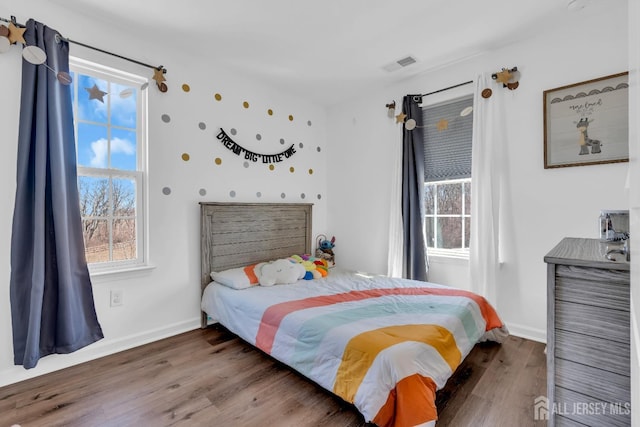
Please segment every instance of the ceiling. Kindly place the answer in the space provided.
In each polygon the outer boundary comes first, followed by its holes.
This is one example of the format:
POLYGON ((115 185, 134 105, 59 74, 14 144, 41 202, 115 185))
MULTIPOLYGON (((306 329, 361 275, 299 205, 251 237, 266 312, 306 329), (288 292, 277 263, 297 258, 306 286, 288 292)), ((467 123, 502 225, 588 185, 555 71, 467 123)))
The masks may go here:
MULTIPOLYGON (((215 63, 238 70, 277 88, 305 97, 321 105, 336 104, 376 85, 383 86, 425 71, 435 69, 528 37, 562 22, 568 14, 567 0, 397 0, 235 0, 191 0, 187 1, 159 0, 148 2, 125 0, 52 0, 62 7, 125 29, 137 37, 177 48, 199 57, 211 58, 215 63), (383 67, 410 54, 418 61, 405 68, 392 72, 385 71, 383 67)), ((594 3, 599 0, 580 0, 594 3)))

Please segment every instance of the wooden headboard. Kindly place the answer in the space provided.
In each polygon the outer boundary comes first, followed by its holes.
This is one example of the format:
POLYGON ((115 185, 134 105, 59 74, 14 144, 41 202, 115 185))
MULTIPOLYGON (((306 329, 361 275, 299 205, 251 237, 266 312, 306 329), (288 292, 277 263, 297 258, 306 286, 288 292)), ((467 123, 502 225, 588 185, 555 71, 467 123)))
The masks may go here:
MULTIPOLYGON (((294 254, 311 253, 312 229, 312 204, 272 203, 233 203, 201 202, 201 293, 211 281, 209 273, 279 258, 285 258, 294 254)), ((202 314, 202 328, 207 325, 206 314, 202 314)))

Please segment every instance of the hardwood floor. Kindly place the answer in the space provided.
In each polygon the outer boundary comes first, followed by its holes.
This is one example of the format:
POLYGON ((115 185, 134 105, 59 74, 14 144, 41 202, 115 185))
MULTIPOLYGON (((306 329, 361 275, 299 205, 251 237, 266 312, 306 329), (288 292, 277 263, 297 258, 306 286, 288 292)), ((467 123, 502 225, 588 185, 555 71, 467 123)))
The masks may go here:
MULTIPOLYGON (((260 426, 276 427, 283 426, 368 426, 356 409, 247 344, 222 328, 209 328, 205 330, 197 330, 5 387, 0 388, 0 427, 18 424, 22 426, 260 426)), ((534 426, 533 403, 535 397, 546 394, 546 370, 543 344, 512 337, 501 345, 487 343, 477 345, 438 396, 439 426, 492 426, 534 426)))

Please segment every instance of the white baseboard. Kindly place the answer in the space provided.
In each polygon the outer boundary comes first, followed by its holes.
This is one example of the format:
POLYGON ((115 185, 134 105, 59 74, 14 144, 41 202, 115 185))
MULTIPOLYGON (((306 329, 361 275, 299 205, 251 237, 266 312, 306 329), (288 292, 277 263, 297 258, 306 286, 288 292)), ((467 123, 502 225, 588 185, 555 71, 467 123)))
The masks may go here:
POLYGON ((505 321, 510 333, 512 335, 546 344, 546 330, 542 330, 505 321))
POLYGON ((0 387, 15 383, 62 369, 139 346, 196 329, 200 328, 200 317, 168 325, 155 329, 111 340, 106 338, 77 351, 67 355, 56 354, 45 357, 39 361, 35 368, 26 370, 21 366, 16 366, 0 371, 0 387))

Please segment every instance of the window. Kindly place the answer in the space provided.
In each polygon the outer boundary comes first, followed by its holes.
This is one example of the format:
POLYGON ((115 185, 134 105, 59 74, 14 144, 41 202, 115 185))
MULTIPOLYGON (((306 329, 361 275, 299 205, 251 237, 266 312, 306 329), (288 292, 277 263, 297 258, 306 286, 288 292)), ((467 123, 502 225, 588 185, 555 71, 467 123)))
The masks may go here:
POLYGON ((470 113, 473 102, 471 95, 463 98, 423 107, 425 166, 425 239, 431 255, 468 257, 471 215, 471 142, 473 121, 470 113))
POLYGON ((140 88, 147 83, 147 79, 71 57, 70 66, 73 80, 72 91, 76 145, 79 196, 86 258, 92 273, 122 270, 145 265, 147 260, 145 239, 146 124, 147 104, 146 91, 140 88))

